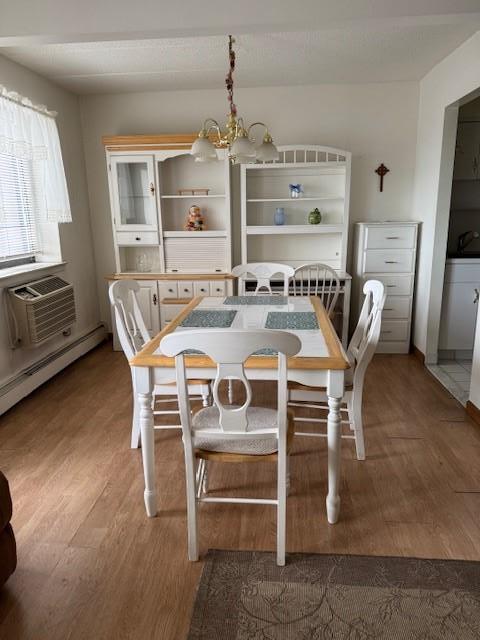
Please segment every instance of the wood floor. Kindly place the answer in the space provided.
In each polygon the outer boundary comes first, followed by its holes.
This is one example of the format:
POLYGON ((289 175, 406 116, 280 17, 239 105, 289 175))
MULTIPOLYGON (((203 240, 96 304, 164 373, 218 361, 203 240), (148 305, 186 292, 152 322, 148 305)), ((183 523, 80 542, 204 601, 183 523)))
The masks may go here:
MULTIPOLYGON (((9 640, 124 639, 182 640, 186 635, 202 563, 189 563, 186 558, 186 531, 182 447, 178 432, 157 432, 157 473, 160 490, 158 518, 148 519, 143 511, 141 453, 129 449, 131 405, 129 371, 122 354, 112 352, 108 343, 81 359, 0 418, 0 467, 9 478, 14 500, 14 526, 18 543, 19 567, 0 594, 0 638, 9 640)), ((367 461, 355 461, 352 441, 344 441, 341 521, 333 527, 327 524, 324 506, 326 490, 326 447, 324 439, 302 438, 295 441, 291 465, 292 489, 288 507, 287 551, 410 556, 480 560, 480 430, 466 415, 462 407, 431 377, 413 356, 377 356, 367 374, 365 398, 367 461)), ((201 547, 273 550, 275 543, 275 515, 272 507, 252 505, 209 505, 202 505, 200 517, 201 547)), ((274 465, 219 466, 210 471, 211 490, 238 488, 245 495, 274 493, 274 465)), ((266 405, 274 395, 272 385, 256 383, 259 402, 266 405)))

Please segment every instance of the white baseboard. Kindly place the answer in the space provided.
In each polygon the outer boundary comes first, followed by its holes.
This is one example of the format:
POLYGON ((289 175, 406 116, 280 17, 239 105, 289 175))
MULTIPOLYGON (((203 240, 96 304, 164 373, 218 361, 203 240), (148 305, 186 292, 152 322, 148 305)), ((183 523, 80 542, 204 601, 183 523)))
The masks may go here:
POLYGON ((102 326, 93 330, 85 336, 82 337, 45 359, 45 364, 40 363, 31 367, 26 371, 19 374, 18 377, 11 381, 0 390, 0 415, 4 413, 14 405, 31 393, 34 390, 59 372, 67 366, 105 340, 106 336, 106 329, 102 326))

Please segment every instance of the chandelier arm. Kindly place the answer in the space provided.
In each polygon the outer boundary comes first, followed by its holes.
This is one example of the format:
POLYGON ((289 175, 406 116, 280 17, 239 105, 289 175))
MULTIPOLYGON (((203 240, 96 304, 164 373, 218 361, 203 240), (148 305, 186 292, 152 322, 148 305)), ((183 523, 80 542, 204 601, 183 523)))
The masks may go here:
POLYGON ((212 130, 217 132, 218 138, 220 141, 222 136, 221 133, 221 129, 219 124, 215 119, 211 118, 207 118, 204 122, 202 128, 203 131, 205 131, 207 136, 209 135, 212 130))
POLYGON ((265 134, 268 134, 269 132, 268 127, 265 123, 258 121, 260 122, 255 122, 250 125, 247 130, 247 134, 249 138, 250 136, 250 132, 253 127, 258 125, 263 126, 265 130, 265 134))

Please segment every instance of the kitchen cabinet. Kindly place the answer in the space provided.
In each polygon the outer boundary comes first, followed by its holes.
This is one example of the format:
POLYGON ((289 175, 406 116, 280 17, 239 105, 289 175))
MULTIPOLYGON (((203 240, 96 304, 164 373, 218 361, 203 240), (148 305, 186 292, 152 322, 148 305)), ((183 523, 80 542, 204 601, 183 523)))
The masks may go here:
POLYGON ((440 329, 439 350, 466 351, 471 351, 473 347, 480 289, 480 259, 452 259, 447 261, 444 283, 440 329))

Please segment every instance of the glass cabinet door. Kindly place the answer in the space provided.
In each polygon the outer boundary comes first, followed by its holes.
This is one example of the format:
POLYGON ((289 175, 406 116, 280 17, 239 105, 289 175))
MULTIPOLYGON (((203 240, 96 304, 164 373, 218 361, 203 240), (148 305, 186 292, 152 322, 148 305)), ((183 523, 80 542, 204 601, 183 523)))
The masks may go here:
POLYGON ((144 229, 157 229, 157 223, 153 157, 147 156, 118 157, 112 158, 111 166, 115 213, 115 220, 116 228, 133 230, 137 227, 144 229))

